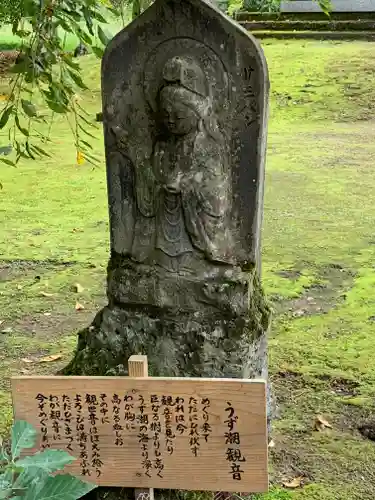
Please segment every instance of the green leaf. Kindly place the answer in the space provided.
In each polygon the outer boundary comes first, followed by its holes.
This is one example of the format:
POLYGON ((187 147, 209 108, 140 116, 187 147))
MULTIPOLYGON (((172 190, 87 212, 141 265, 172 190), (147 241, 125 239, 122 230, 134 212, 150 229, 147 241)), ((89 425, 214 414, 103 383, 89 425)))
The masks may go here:
POLYGON ((99 21, 99 22, 107 24, 108 22, 100 13, 94 10, 92 10, 91 13, 92 17, 99 21))
POLYGON ((12 469, 10 468, 6 468, 4 473, 0 474, 0 481, 3 481, 1 482, 5 483, 7 482, 12 484, 13 482, 14 475, 12 469))
POLYGON ((80 65, 72 60, 72 56, 71 56, 67 54, 63 54, 62 57, 63 61, 69 66, 78 71, 80 70, 80 65))
POLYGON ((97 164, 98 162, 99 164, 100 160, 97 156, 90 154, 87 150, 86 152, 85 150, 84 155, 86 159, 90 159, 97 164))
POLYGON ((10 498, 14 499, 13 498, 13 496, 9 496, 13 493, 13 485, 14 477, 13 473, 11 469, 7 469, 5 473, 1 474, 0 475, 0 500, 4 500, 10 498))
POLYGON ((91 483, 84 482, 73 476, 67 474, 65 475, 60 475, 49 477, 40 489, 37 485, 33 485, 27 492, 23 499, 24 500, 76 500, 93 490, 96 486, 91 483))
POLYGON ((94 36, 93 25, 93 21, 91 16, 91 12, 85 6, 83 9, 83 13, 86 23, 87 28, 89 32, 92 36, 94 36))
POLYGON ((113 7, 107 7, 107 10, 113 14, 116 18, 119 18, 121 15, 121 10, 117 8, 113 7))
POLYGON ((0 500, 7 499, 10 494, 12 490, 12 478, 9 478, 7 474, 6 473, 0 475, 0 500))
POLYGON ((2 485, 0 479, 0 500, 7 500, 7 498, 11 498, 10 494, 11 495, 13 491, 14 490, 10 487, 9 489, 9 486, 13 486, 11 484, 9 485, 2 485))
POLYGON ((37 116, 37 111, 35 105, 31 102, 27 100, 21 99, 21 104, 24 111, 26 115, 32 118, 33 117, 37 116))
MULTIPOLYGON (((19 457, 22 450, 25 449, 29 449, 34 447, 36 441, 36 437, 37 433, 33 426, 26 421, 20 420, 21 421, 16 421, 13 425, 11 433, 11 450, 12 458, 14 459, 19 457)), ((3 161, 5 159, 0 159, 3 161)))
POLYGON ((101 48, 97 46, 92 46, 92 50, 95 55, 99 58, 102 58, 104 54, 104 50, 101 48))
POLYGON ((28 456, 17 461, 16 465, 21 467, 25 469, 29 467, 37 467, 42 469, 49 473, 64 469, 65 465, 72 463, 76 459, 68 453, 62 450, 49 449, 37 453, 31 456, 28 456))
POLYGON ((38 155, 47 157, 51 158, 51 155, 44 150, 38 146, 33 144, 34 145, 30 145, 31 150, 32 150, 38 154, 38 155))
POLYGON ((57 25, 60 25, 63 30, 72 34, 73 30, 69 25, 63 18, 58 15, 55 16, 57 20, 57 25))
POLYGON ((16 163, 10 160, 4 158, 0 158, 0 162, 2 162, 8 165, 8 166, 12 166, 15 167, 16 165, 16 163))
POLYGON ((31 466, 22 471, 18 476, 13 486, 14 488, 21 489, 28 489, 33 488, 34 492, 37 493, 37 491, 41 489, 49 477, 48 472, 40 468, 31 466))
POLYGON ((88 88, 84 83, 82 79, 79 74, 75 73, 71 70, 67 69, 69 75, 76 85, 80 88, 84 90, 87 90, 88 88))
POLYGON ((62 12, 66 14, 69 18, 76 20, 74 21, 80 22, 81 20, 81 16, 79 12, 74 11, 66 9, 61 9, 62 12))
POLYGON ((112 38, 112 37, 108 32, 103 30, 100 25, 99 27, 98 25, 98 35, 100 40, 105 47, 108 43, 109 43, 112 38))
POLYGON ((12 27, 12 32, 14 35, 17 34, 18 28, 20 21, 21 20, 17 19, 13 22, 12 27))
POLYGON ((94 139, 97 139, 97 137, 96 137, 92 134, 85 128, 80 124, 78 122, 78 128, 88 136, 94 139))
POLYGON ((57 113, 66 113, 68 110, 67 106, 57 103, 51 100, 47 99, 46 102, 46 103, 51 110, 57 113))
POLYGON ((21 126, 18 115, 15 115, 15 122, 17 127, 20 131, 21 133, 27 137, 29 136, 29 132, 28 130, 21 126))
POLYGON ((78 114, 79 118, 80 118, 87 124, 92 127, 96 126, 95 125, 92 121, 88 120, 83 114, 80 113, 78 114))
POLYGON ((13 110, 13 104, 6 109, 4 111, 1 116, 0 121, 0 129, 4 128, 8 121, 11 114, 13 110))
MULTIPOLYGON (((4 449, 3 445, 0 445, 0 462, 4 462, 4 461, 8 462, 9 460, 9 458, 7 454, 5 449, 4 449)), ((2 477, 0 474, 0 478, 2 477)))
POLYGON ((314 0, 320 7, 325 14, 326 14, 329 18, 332 11, 332 4, 331 0, 314 0))
POLYGON ((78 101, 76 104, 76 105, 86 116, 90 117, 92 116, 91 112, 87 111, 83 106, 82 107, 78 101))
POLYGON ((92 150, 93 150, 93 146, 91 144, 86 141, 82 139, 80 139, 80 143, 84 144, 86 147, 92 150))
POLYGON ((86 44, 91 46, 92 44, 92 40, 91 38, 84 30, 80 29, 78 30, 76 30, 76 34, 79 38, 81 40, 86 44))
POLYGON ((36 159, 30 147, 29 141, 26 141, 25 145, 26 151, 31 159, 35 160, 36 159))

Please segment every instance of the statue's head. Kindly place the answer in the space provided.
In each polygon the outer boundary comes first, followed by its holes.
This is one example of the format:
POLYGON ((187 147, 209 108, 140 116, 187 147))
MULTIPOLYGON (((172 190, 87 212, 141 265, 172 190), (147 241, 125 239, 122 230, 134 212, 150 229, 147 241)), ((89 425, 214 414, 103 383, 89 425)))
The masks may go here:
POLYGON ((209 95, 205 74, 195 60, 189 56, 176 56, 167 61, 163 69, 162 78, 163 76, 162 84, 159 90, 158 99, 158 106, 162 121, 169 132, 176 135, 185 135, 198 128, 200 122, 204 120, 209 113, 211 108, 211 102, 209 95))

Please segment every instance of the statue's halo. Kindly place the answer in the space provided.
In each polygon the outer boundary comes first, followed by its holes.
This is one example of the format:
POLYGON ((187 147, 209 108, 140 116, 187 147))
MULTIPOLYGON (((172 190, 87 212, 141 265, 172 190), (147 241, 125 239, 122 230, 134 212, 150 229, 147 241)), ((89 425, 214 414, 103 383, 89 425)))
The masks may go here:
POLYGON ((144 69, 144 77, 143 84, 146 101, 154 112, 157 108, 156 99, 162 80, 162 71, 167 61, 175 56, 182 56, 186 55, 194 58, 204 72, 207 80, 210 86, 210 91, 212 98, 214 111, 219 112, 223 116, 228 108, 228 103, 230 100, 230 91, 227 71, 219 56, 210 48, 202 42, 186 37, 177 37, 166 40, 153 49, 147 58, 144 69))

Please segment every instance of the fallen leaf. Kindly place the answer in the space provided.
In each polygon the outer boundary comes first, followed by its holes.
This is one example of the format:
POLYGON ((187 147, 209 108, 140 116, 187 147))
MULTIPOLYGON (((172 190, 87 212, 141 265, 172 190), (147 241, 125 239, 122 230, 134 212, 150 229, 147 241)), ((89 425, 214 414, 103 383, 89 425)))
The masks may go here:
POLYGON ((273 448, 275 447, 275 443, 274 440, 271 440, 268 445, 268 448, 273 448))
POLYGON ((42 291, 41 290, 40 295, 41 295, 45 297, 51 297, 55 295, 52 293, 50 293, 42 291))
POLYGON ((75 307, 76 311, 79 311, 84 310, 84 306, 78 302, 77 301, 75 307))
POLYGON ((21 361, 28 364, 33 363, 36 361, 29 358, 22 358, 21 361))
POLYGON ((77 154, 77 163, 78 165, 82 165, 85 161, 85 158, 82 152, 80 151, 78 151, 77 154))
POLYGON ((21 374, 26 375, 30 373, 30 371, 26 369, 22 369, 20 370, 21 374))
POLYGON ((82 293, 84 291, 84 287, 78 283, 77 282, 74 286, 74 291, 77 293, 82 293))
POLYGON ((299 476, 288 482, 284 482, 282 483, 285 488, 293 489, 301 487, 304 478, 303 476, 299 476))
POLYGON ((22 285, 17 285, 17 289, 20 290, 22 290, 23 286, 22 288, 22 285))
POLYGON ((0 326, 4 321, 5 320, 0 320, 0 326))
POLYGON ((39 359, 38 362, 43 363, 48 362, 52 362, 58 360, 62 358, 62 354, 57 354, 53 355, 49 355, 39 359))
POLYGON ((8 327, 2 330, 1 331, 2 334, 8 334, 13 332, 13 328, 12 327, 8 327))
POLYGON ((45 315, 43 316, 51 316, 51 313, 47 312, 43 314, 45 315))
POLYGON ((332 429, 332 425, 321 415, 318 415, 315 420, 315 430, 318 431, 322 432, 323 430, 327 428, 332 429))

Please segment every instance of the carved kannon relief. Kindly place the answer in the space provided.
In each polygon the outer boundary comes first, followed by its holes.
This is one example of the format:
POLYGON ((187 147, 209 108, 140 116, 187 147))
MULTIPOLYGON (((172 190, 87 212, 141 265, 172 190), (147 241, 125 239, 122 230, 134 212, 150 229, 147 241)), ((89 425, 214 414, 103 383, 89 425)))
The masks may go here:
POLYGON ((144 108, 148 114, 148 126, 143 131, 143 138, 130 127, 118 122, 113 124, 111 129, 123 158, 121 178, 132 185, 132 192, 121 215, 126 221, 128 248, 129 257, 136 262, 148 265, 157 265, 171 272, 182 272, 233 264, 233 236, 231 230, 232 183, 228 136, 230 132, 229 85, 227 72, 219 58, 211 49, 196 41, 185 38, 168 40, 156 48, 147 58, 143 73, 143 88, 144 108), (151 145, 149 154, 144 154, 141 150, 147 150, 147 140, 151 145))

